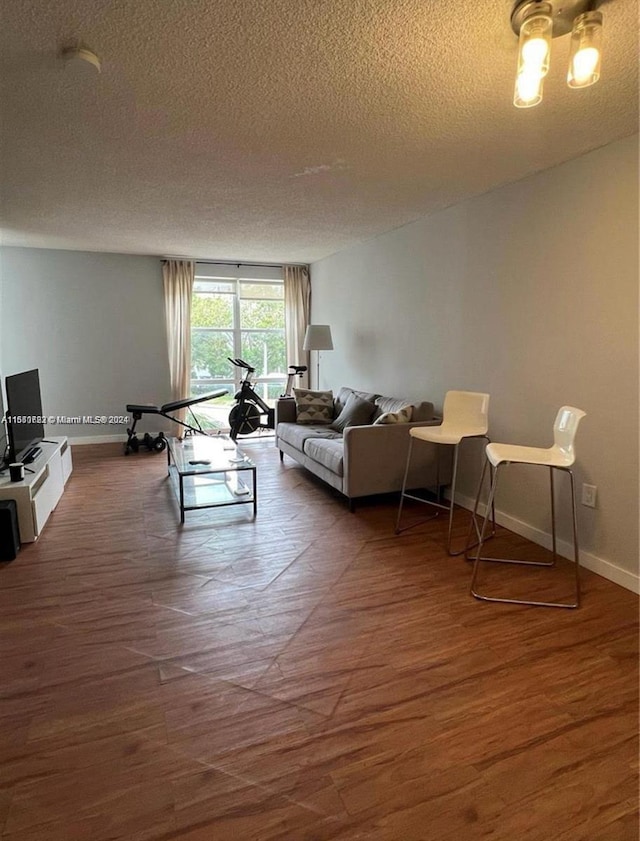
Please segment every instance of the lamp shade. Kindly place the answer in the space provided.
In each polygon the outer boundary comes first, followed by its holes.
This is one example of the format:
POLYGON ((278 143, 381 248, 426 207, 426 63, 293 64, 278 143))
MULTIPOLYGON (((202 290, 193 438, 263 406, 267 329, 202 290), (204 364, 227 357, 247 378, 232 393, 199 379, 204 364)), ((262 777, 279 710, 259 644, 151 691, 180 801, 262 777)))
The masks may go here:
POLYGON ((303 347, 304 351, 333 350, 333 346, 330 325, 308 325, 306 331, 303 347))

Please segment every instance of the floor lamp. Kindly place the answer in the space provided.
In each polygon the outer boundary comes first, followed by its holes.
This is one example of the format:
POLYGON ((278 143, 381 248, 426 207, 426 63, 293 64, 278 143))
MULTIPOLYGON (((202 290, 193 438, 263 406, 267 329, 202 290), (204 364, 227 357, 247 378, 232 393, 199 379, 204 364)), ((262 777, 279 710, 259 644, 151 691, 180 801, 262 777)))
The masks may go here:
POLYGON ((320 367, 320 352, 323 350, 333 350, 333 346, 330 325, 315 325, 311 324, 307 326, 303 347, 304 351, 317 351, 316 390, 320 387, 319 373, 320 367))

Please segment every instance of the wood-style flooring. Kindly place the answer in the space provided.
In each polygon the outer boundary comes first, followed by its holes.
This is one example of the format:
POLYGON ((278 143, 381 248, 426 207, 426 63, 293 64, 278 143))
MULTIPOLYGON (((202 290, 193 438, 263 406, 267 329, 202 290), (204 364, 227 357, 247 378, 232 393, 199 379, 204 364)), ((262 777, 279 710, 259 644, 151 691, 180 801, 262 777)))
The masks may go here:
MULTIPOLYGON (((446 522, 436 520, 395 537, 396 499, 368 500, 351 515, 345 500, 286 458, 281 465, 273 442, 247 445, 259 468, 259 511, 254 522, 250 506, 190 513, 183 528, 166 477, 166 456, 142 453, 124 458, 121 445, 74 447, 74 473, 39 542, 24 547, 15 561, 0 565, 0 828, 4 841, 422 841, 636 841, 638 835, 638 605, 635 595, 587 571, 583 575, 583 606, 576 611, 485 604, 469 597, 470 565, 443 552, 446 522)), ((486 572, 500 588, 505 577, 539 595, 570 595, 571 569, 521 571, 495 564, 486 572)), ((501 530, 501 542, 530 550, 522 540, 501 530)))

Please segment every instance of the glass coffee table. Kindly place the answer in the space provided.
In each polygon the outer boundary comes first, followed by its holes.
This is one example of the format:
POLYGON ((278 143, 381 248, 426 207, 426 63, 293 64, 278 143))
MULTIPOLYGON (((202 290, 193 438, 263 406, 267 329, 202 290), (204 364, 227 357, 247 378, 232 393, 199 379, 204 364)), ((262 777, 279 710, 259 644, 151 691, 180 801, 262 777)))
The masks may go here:
POLYGON ((253 504, 253 517, 257 515, 257 488, 255 464, 226 436, 193 435, 181 440, 174 437, 167 438, 168 472, 179 501, 181 525, 185 523, 185 511, 233 505, 253 504))

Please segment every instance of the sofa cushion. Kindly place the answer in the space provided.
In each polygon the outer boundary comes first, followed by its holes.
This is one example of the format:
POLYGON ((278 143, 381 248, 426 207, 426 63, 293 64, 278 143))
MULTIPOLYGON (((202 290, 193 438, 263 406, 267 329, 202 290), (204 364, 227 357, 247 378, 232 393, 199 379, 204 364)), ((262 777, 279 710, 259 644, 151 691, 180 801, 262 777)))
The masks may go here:
POLYGON ((374 420, 381 415, 387 413, 396 413, 408 406, 414 406, 411 400, 404 398, 389 397, 380 395, 376 399, 375 403, 376 403, 377 410, 374 417, 374 420))
POLYGON ((412 420, 413 406, 411 405, 407 405, 397 411, 389 411, 377 416, 374 423, 376 425, 403 423, 408 423, 412 420))
POLYGON ((432 402, 422 402, 416 403, 406 398, 401 398, 389 397, 378 395, 375 401, 378 407, 373 419, 374 423, 380 415, 390 412, 397 412, 409 405, 413 406, 411 417, 411 422, 417 422, 430 421, 434 419, 434 407, 432 402))
POLYGON ((343 460, 344 448, 342 436, 338 436, 335 440, 322 437, 310 437, 304 443, 304 451, 305 455, 322 465, 333 473, 339 476, 343 476, 343 460))
POLYGON ((314 391, 306 389, 293 388, 296 406, 296 422, 299 424, 330 424, 334 416, 333 401, 333 395, 332 391, 314 391))
POLYGON ((292 423, 279 423, 277 429, 277 433, 278 439, 283 441, 302 452, 304 451, 304 444, 307 439, 312 438, 341 439, 341 435, 337 432, 333 431, 326 425, 315 426, 292 423))
POLYGON ((330 424, 330 428, 339 432, 343 432, 346 427, 369 424, 376 407, 374 403, 359 397, 356 393, 351 393, 338 417, 330 424))
POLYGON ((348 387, 341 387, 334 401, 334 417, 338 416, 344 407, 350 394, 355 394, 361 398, 370 402, 374 403, 378 395, 374 393, 364 392, 355 390, 348 387))
POLYGON ((414 405, 412 416, 412 422, 432 421, 435 416, 434 406, 432 402, 421 402, 414 405))

